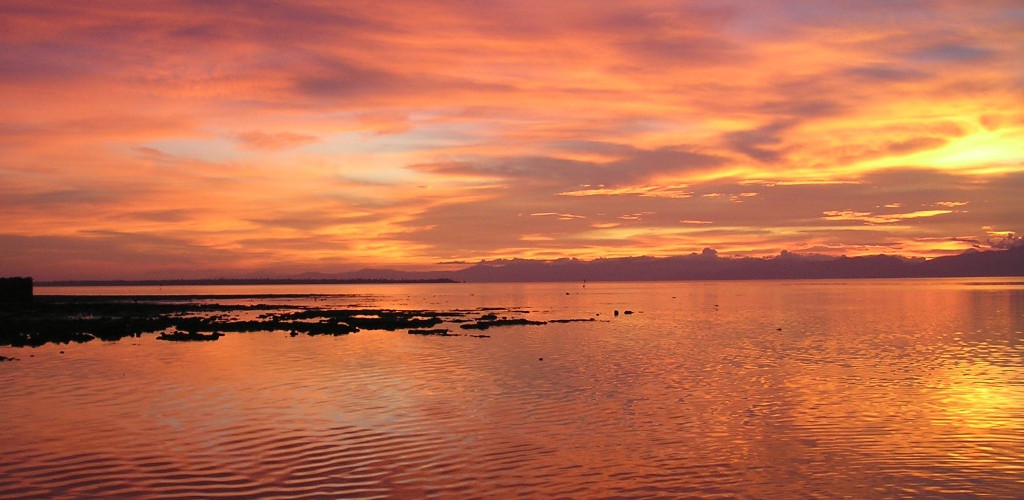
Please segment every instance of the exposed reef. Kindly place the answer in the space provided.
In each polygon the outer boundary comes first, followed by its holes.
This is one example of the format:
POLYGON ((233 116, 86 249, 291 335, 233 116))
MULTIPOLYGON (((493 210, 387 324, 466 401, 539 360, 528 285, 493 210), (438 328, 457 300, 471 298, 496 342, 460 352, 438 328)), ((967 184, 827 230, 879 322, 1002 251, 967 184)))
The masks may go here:
POLYGON ((303 310, 278 314, 269 314, 260 316, 273 324, 303 325, 307 328, 306 332, 315 334, 311 325, 328 325, 328 331, 332 328, 338 331, 347 329, 349 334, 361 329, 372 330, 386 330, 391 331, 410 328, 430 328, 443 322, 442 316, 450 316, 456 313, 442 313, 430 311, 414 310, 409 311, 368 309, 334 309, 310 308, 303 310), (318 320, 312 322, 306 320, 318 320))
POLYGON ((205 334, 196 332, 186 332, 176 331, 171 333, 162 333, 157 338, 158 340, 175 341, 214 341, 223 336, 223 333, 215 332, 209 334, 205 334))
POLYGON ((453 336, 448 328, 443 328, 441 329, 411 329, 407 332, 413 335, 436 336, 453 336))
POLYGON ((453 337, 464 336, 476 338, 490 338, 490 335, 478 334, 474 335, 468 334, 461 334, 451 333, 450 329, 444 328, 440 329, 429 329, 425 330, 411 329, 407 332, 412 335, 431 336, 453 337))
POLYGON ((531 311, 490 307, 467 310, 461 309, 448 311, 377 309, 349 306, 322 306, 320 296, 234 296, 37 296, 33 302, 0 304, 0 346, 33 347, 49 343, 77 343, 100 339, 108 342, 155 332, 162 341, 213 341, 228 333, 287 331, 293 337, 300 334, 340 336, 367 330, 397 331, 406 329, 409 334, 427 336, 462 336, 486 338, 490 335, 452 334, 450 327, 457 325, 466 330, 485 330, 493 327, 595 321, 591 319, 558 319, 539 321, 521 317, 531 311), (282 297, 305 299, 314 305, 291 305, 271 302, 282 297))
POLYGON ((156 301, 132 297, 40 297, 29 304, 4 304, 0 309, 0 344, 18 347, 42 345, 48 343, 86 342, 95 339, 113 341, 128 337, 137 337, 144 333, 162 332, 171 329, 190 331, 251 331, 266 330, 267 326, 258 322, 240 322, 230 320, 224 313, 243 310, 258 309, 262 306, 223 305, 214 303, 156 301))
POLYGON ((495 319, 481 319, 473 323, 460 324, 460 328, 465 329, 470 329, 485 330, 493 327, 523 325, 543 325, 548 323, 545 321, 536 321, 523 318, 497 318, 495 319))

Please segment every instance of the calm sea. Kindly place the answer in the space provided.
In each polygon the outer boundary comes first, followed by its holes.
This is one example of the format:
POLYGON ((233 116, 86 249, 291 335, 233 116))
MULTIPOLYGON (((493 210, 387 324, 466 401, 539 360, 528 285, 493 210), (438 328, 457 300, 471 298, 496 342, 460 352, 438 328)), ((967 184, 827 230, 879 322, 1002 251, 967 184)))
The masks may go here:
POLYGON ((213 343, 160 342, 152 335, 112 342, 0 349, 0 355, 18 358, 0 365, 0 497, 297 498, 375 497, 764 498, 1024 497, 1024 279, 929 280, 500 284, 443 284, 340 286, 37 289, 37 294, 89 293, 136 294, 317 294, 309 297, 263 297, 252 302, 447 310, 491 307, 520 310, 529 319, 596 318, 595 322, 499 327, 487 331, 491 338, 415 336, 402 331, 364 331, 341 337, 290 337, 286 332, 232 333, 213 343))

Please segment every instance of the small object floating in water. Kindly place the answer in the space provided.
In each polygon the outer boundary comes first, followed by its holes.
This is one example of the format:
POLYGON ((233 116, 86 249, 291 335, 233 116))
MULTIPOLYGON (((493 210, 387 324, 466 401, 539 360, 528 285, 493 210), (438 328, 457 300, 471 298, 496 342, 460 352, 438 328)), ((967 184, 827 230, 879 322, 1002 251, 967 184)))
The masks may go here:
POLYGON ((624 314, 629 315, 634 314, 634 311, 630 310, 626 310, 625 309, 624 314))
POLYGON ((619 316, 619 312, 618 310, 614 310, 614 316, 619 316))
POLYGON ((540 356, 539 361, 543 361, 544 359, 545 358, 541 357, 540 356))
POLYGON ((775 331, 782 331, 782 328, 780 327, 775 329, 777 330, 775 331))

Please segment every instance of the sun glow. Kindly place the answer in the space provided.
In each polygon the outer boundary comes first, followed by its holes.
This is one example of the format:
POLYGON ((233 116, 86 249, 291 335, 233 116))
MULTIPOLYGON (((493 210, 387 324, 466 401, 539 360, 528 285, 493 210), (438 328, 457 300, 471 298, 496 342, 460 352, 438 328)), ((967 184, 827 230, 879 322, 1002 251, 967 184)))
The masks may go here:
POLYGON ((992 175, 1019 172, 1024 164, 1024 150, 1020 147, 1024 142, 1024 130, 1000 132, 981 132, 956 140, 941 150, 922 155, 918 161, 935 167, 963 173, 982 175, 992 175))

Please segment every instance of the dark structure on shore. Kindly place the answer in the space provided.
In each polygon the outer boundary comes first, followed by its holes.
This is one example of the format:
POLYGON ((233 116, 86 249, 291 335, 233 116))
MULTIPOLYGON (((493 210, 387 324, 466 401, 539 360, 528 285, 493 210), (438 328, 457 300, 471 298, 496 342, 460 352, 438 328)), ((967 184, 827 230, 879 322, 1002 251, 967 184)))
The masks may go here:
POLYGON ((5 303, 31 302, 33 298, 33 282, 31 277, 10 277, 6 278, 0 278, 0 302, 5 303))

